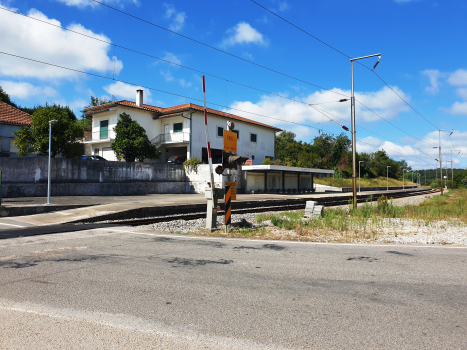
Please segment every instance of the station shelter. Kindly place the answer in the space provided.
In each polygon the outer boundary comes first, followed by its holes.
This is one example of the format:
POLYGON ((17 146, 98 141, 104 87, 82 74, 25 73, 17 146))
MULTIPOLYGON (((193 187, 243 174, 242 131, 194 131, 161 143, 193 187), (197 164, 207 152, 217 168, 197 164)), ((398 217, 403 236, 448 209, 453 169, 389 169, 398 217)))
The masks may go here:
POLYGON ((303 193, 314 192, 314 177, 330 176, 334 174, 334 170, 319 169, 295 167, 291 167, 274 165, 242 165, 241 169, 244 173, 245 179, 245 193, 303 193))

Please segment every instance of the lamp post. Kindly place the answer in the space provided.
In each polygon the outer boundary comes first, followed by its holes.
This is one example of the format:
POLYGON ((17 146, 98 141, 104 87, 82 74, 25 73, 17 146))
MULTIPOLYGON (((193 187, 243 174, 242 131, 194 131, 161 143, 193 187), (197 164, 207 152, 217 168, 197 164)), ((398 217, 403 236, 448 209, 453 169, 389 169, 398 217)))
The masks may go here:
MULTIPOLYGON (((441 147, 440 138, 440 132, 442 131, 451 130, 451 134, 450 132, 449 137, 453 132, 454 129, 440 129, 439 132, 439 147, 438 145, 439 151, 440 171, 441 185, 441 195, 443 195, 443 180, 442 163, 441 147)), ((432 148, 436 148, 438 147, 434 147, 432 148)))
POLYGON ((49 141, 48 160, 48 179, 47 198, 47 205, 50 205, 51 182, 51 135, 52 123, 59 121, 54 119, 49 121, 49 141))
POLYGON ((453 163, 449 160, 446 160, 446 189, 448 189, 448 164, 449 162, 453 163))
POLYGON ((353 62, 358 60, 378 56, 379 58, 375 65, 374 65, 372 70, 374 70, 380 61, 381 57, 381 54, 374 54, 371 55, 350 59, 351 65, 351 123, 352 145, 352 176, 353 198, 353 208, 357 207, 356 179, 356 148, 355 125, 355 107, 354 86, 354 79, 353 66, 353 62))
POLYGON ((392 166, 387 166, 387 192, 388 190, 388 168, 392 166))
POLYGON ((359 192, 361 192, 361 187, 360 184, 361 186, 360 181, 360 163, 364 162, 363 161, 359 161, 359 192))
POLYGON ((405 180, 404 173, 406 170, 407 169, 403 169, 403 191, 405 188, 405 180))

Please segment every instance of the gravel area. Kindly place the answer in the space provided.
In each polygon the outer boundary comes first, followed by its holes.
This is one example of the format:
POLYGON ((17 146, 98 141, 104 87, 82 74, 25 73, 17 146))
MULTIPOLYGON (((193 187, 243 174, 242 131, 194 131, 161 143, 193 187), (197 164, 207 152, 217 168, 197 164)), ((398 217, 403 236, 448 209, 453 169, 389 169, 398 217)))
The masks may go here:
MULTIPOLYGON (((245 214, 232 214, 232 225, 249 229, 256 233, 252 234, 234 233, 234 236, 240 236, 244 237, 297 240, 317 241, 322 242, 377 243, 416 244, 447 244, 467 246, 467 224, 455 221, 434 221, 430 222, 404 219, 388 219, 382 220, 366 234, 345 233, 329 230, 318 232, 312 236, 301 236, 297 232, 278 228, 267 221, 258 224, 256 220, 258 213, 249 213, 245 214)), ((195 220, 178 220, 141 226, 141 228, 178 233, 187 233, 202 234, 199 229, 205 227, 205 218, 195 220)), ((417 205, 439 193, 394 199, 393 204, 397 206, 417 205)), ((224 224, 224 217, 220 216, 217 221, 220 231, 213 234, 222 235, 224 224)), ((348 205, 333 208, 349 209, 348 205)), ((272 212, 277 214, 281 212, 272 212)))

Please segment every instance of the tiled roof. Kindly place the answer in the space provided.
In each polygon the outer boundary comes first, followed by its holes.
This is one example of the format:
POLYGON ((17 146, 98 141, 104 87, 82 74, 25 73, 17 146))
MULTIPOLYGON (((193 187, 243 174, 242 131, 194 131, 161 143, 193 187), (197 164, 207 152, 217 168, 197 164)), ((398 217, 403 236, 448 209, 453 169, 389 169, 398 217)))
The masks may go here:
POLYGON ((0 101, 0 123, 6 124, 19 125, 24 125, 31 126, 31 115, 22 111, 21 110, 6 103, 0 101))
MULTIPOLYGON (((164 108, 144 104, 142 107, 138 107, 135 102, 124 100, 107 103, 103 105, 93 107, 89 107, 83 110, 85 115, 90 115, 97 112, 101 111, 106 110, 117 105, 120 105, 135 108, 146 110, 155 113, 159 114, 160 116, 174 114, 174 112, 187 110, 191 109, 203 112, 204 108, 202 106, 190 103, 164 108)), ((276 130, 277 131, 281 131, 281 129, 245 118, 236 115, 213 109, 207 107, 207 113, 217 115, 231 119, 257 125, 276 130)))

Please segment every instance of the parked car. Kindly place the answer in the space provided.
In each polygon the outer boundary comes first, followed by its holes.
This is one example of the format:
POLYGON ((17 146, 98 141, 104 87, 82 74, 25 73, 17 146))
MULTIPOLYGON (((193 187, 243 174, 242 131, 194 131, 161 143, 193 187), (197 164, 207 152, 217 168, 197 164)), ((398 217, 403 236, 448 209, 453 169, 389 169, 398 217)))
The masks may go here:
POLYGON ((170 156, 166 163, 177 164, 183 164, 183 162, 188 158, 185 156, 170 156))
POLYGON ((100 156, 96 155, 84 155, 79 158, 82 160, 91 160, 106 161, 106 159, 100 156))

